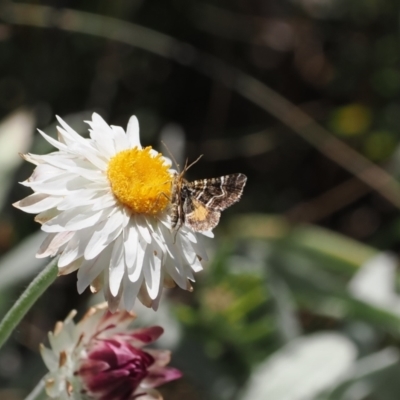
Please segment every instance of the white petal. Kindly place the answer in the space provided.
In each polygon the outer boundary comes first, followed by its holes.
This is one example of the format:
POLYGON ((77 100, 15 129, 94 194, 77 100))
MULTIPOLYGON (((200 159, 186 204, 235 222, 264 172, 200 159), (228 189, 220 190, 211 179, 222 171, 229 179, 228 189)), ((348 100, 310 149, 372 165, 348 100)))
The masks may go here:
POLYGON ((95 210, 99 210, 107 208, 113 208, 117 207, 118 202, 112 193, 107 193, 96 199, 98 200, 93 204, 92 210, 93 208, 94 212, 95 210))
POLYGON ((85 206, 81 207, 77 207, 73 209, 61 212, 59 215, 43 224, 42 230, 46 232, 59 232, 69 230, 76 230, 83 229, 90 226, 94 225, 107 215, 107 211, 109 212, 109 210, 102 210, 96 212, 92 211, 90 206, 85 206))
POLYGON ((55 256, 58 252, 59 248, 69 241, 73 236, 75 232, 68 231, 66 232, 56 233, 52 233, 48 235, 41 245, 36 255, 37 258, 44 258, 50 256, 55 256))
POLYGON ((58 263, 59 267, 61 268, 71 263, 77 259, 83 256, 86 247, 93 234, 95 227, 91 226, 89 227, 75 232, 75 233, 72 239, 68 243, 61 256, 58 263))
POLYGON ((36 165, 40 165, 44 163, 40 155, 30 154, 32 153, 28 153, 26 154, 22 154, 22 158, 28 162, 29 162, 36 165))
POLYGON ((93 113, 92 116, 92 121, 89 121, 89 124, 96 125, 102 133, 103 134, 113 135, 112 134, 112 130, 111 128, 103 118, 97 113, 93 113))
POLYGON ((46 164, 41 164, 36 167, 31 176, 26 182, 33 182, 31 181, 39 182, 43 182, 49 179, 59 176, 59 175, 64 172, 59 168, 46 164))
POLYGON ((126 310, 131 311, 133 308, 140 289, 142 285, 143 279, 143 273, 136 282, 131 282, 126 274, 123 279, 123 295, 122 299, 123 301, 123 305, 126 310))
POLYGON ((92 140, 83 137, 76 132, 63 121, 59 118, 59 122, 61 123, 62 127, 57 126, 58 136, 59 141, 68 145, 69 152, 73 152, 81 155, 85 152, 94 154, 102 159, 103 159, 102 155, 98 151, 92 140))
POLYGON ((128 139, 122 127, 116 126, 111 126, 112 129, 114 133, 115 148, 117 153, 127 149, 130 147, 129 144, 128 139))
POLYGON ((105 172, 107 170, 108 166, 108 162, 109 158, 105 155, 102 157, 99 156, 101 155, 97 155, 97 150, 96 152, 92 152, 88 150, 84 153, 84 157, 89 161, 101 171, 105 172))
POLYGON ((56 208, 52 208, 54 209, 47 210, 41 213, 40 213, 34 218, 35 222, 37 222, 41 224, 44 224, 55 217, 60 214, 60 210, 59 212, 56 208))
POLYGON ((124 237, 125 239, 124 244, 125 260, 128 271, 132 268, 135 262, 137 257, 138 237, 138 232, 136 226, 131 223, 124 229, 124 237))
POLYGON ((102 251, 112 242, 119 236, 123 228, 123 224, 124 216, 122 212, 116 211, 111 216, 96 227, 96 231, 93 233, 92 237, 87 246, 84 255, 86 260, 92 259, 98 255, 102 251))
POLYGON ((40 352, 44 362, 49 371, 52 371, 57 369, 59 364, 59 360, 55 353, 51 350, 43 346, 40 347, 40 352))
POLYGON ((150 228, 151 232, 151 235, 152 239, 156 242, 160 249, 162 253, 161 259, 165 256, 167 252, 165 242, 162 234, 160 235, 161 232, 157 229, 158 223, 158 221, 153 218, 146 218, 147 223, 150 228))
POLYGON ((187 278, 184 270, 182 266, 182 264, 177 264, 175 261, 168 257, 166 261, 164 266, 166 270, 171 277, 176 283, 179 287, 185 290, 187 289, 187 278))
POLYGON ((127 207, 121 207, 118 209, 120 209, 123 216, 123 220, 122 225, 124 229, 131 221, 132 220, 131 215, 132 214, 131 210, 127 207))
POLYGON ((50 345, 53 350, 56 354, 58 354, 71 344, 71 339, 72 339, 69 333, 66 329, 63 329, 59 330, 55 333, 49 332, 48 337, 50 345))
POLYGON ((158 229, 166 244, 166 249, 170 257, 175 260, 175 262, 179 264, 181 259, 180 251, 179 251, 175 242, 176 239, 175 234, 171 233, 171 231, 164 226, 159 224, 158 229))
POLYGON ((195 281, 194 276, 192 270, 189 265, 184 264, 183 266, 184 272, 185 270, 184 274, 187 278, 188 279, 194 282, 195 281))
POLYGON ((141 303, 147 307, 152 307, 152 303, 153 303, 152 299, 150 298, 145 284, 142 284, 142 285, 139 291, 138 298, 141 302, 141 303))
POLYGON ((157 217, 158 221, 162 222, 162 223, 170 229, 171 229, 170 223, 171 225, 170 219, 169 212, 164 211, 159 215, 157 217))
POLYGON ((104 120, 99 114, 93 113, 92 117, 92 121, 86 121, 91 127, 90 133, 90 137, 92 138, 101 154, 105 155, 109 158, 116 154, 115 144, 113 138, 114 134, 111 128, 104 120))
MULTIPOLYGON (((57 116, 56 117, 58 121, 64 129, 63 136, 65 136, 72 143, 76 142, 84 146, 88 145, 87 144, 87 140, 85 139, 70 127, 61 117, 57 116)), ((58 130, 60 130, 59 126, 58 128, 57 126, 58 130)))
POLYGON ((70 146, 70 151, 88 160, 92 164, 102 171, 106 171, 109 157, 100 153, 95 147, 88 143, 92 141, 87 139, 87 146, 83 146, 78 143, 72 143, 70 146))
POLYGON ((108 270, 108 268, 110 261, 112 246, 109 246, 97 257, 95 259, 84 262, 78 271, 77 277, 78 279, 77 284, 77 288, 79 295, 90 285, 92 281, 98 277, 101 272, 108 270))
POLYGON ((108 190, 109 192, 111 189, 110 185, 107 179, 103 179, 105 180, 101 182, 92 182, 87 185, 86 189, 102 191, 108 190))
POLYGON ((104 270, 103 278, 104 280, 104 287, 103 291, 104 295, 105 298, 108 303, 108 307, 111 313, 112 313, 116 312, 119 307, 120 302, 122 297, 122 290, 123 288, 121 287, 117 295, 118 296, 113 296, 110 291, 109 286, 109 272, 108 268, 104 270))
POLYGON ((71 191, 80 189, 86 186, 87 180, 78 176, 68 173, 63 173, 56 177, 52 178, 43 182, 24 182, 24 186, 30 187, 36 192, 40 192, 51 195, 58 196, 63 196, 68 195, 71 191))
POLYGON ((38 132, 53 146, 59 150, 63 151, 68 152, 68 146, 65 146, 67 145, 61 143, 48 135, 39 129, 38 128, 38 132))
POLYGON ((36 214, 52 208, 59 204, 62 200, 62 197, 56 197, 50 196, 46 194, 40 193, 35 193, 15 203, 14 202, 14 206, 28 213, 34 213, 36 214))
POLYGON ((151 304, 151 308, 156 312, 158 309, 160 301, 162 296, 163 287, 164 286, 160 285, 158 296, 153 300, 151 304))
POLYGON ((189 229, 185 229, 182 233, 189 241, 193 243, 197 243, 197 241, 196 234, 189 229))
POLYGON ((160 153, 155 150, 154 149, 150 149, 150 155, 154 157, 155 157, 160 153))
POLYGON ((166 266, 169 273, 176 283, 182 288, 187 289, 187 279, 191 278, 193 277, 191 273, 188 275, 184 266, 186 262, 183 258, 182 253, 175 243, 173 243, 173 234, 166 228, 162 225, 160 225, 159 228, 163 233, 163 237, 166 243, 167 250, 169 255, 166 261, 166 266))
POLYGON ((131 282, 137 282, 142 272, 147 244, 142 238, 139 238, 139 240, 137 248, 137 257, 134 265, 131 271, 128 271, 128 275, 131 282))
MULTIPOLYGON (((170 167, 172 166, 172 162, 170 158, 164 156, 162 157, 165 165, 169 167, 170 167)), ((176 171, 174 170, 170 170, 171 175, 174 175, 176 171)))
POLYGON ((202 244, 198 243, 192 243, 192 245, 194 252, 202 259, 200 260, 208 261, 208 257, 204 247, 202 244))
POLYGON ((157 298, 159 292, 161 276, 161 258, 159 254, 160 250, 156 251, 153 243, 153 246, 147 246, 145 258, 148 261, 147 264, 143 265, 143 272, 145 280, 147 290, 150 298, 153 300, 157 298))
POLYGON ((57 210, 68 210, 75 207, 79 206, 92 204, 97 202, 98 198, 105 194, 97 190, 93 190, 83 189, 72 192, 70 195, 65 196, 63 200, 57 205, 57 210))
POLYGON ((103 171, 98 168, 93 166, 94 165, 86 160, 79 159, 75 156, 70 155, 64 156, 57 155, 53 153, 48 155, 42 156, 43 160, 48 164, 67 172, 80 176, 89 180, 97 182, 98 181, 103 182, 105 178, 103 171))
POLYGON ((194 263, 197 258, 197 256, 192 247, 191 244, 188 239, 182 235, 178 235, 177 238, 177 243, 187 261, 190 265, 194 263))
POLYGON ((109 286, 111 294, 116 297, 119 291, 121 283, 125 270, 123 239, 123 235, 121 233, 116 240, 115 240, 111 257, 109 268, 109 286))
POLYGON ((148 224, 147 223, 146 219, 143 215, 139 214, 136 214, 135 217, 139 232, 142 238, 149 244, 151 243, 151 236, 148 224))
POLYGON ((190 265, 194 272, 199 272, 203 270, 203 267, 200 261, 197 256, 196 256, 193 263, 190 265))
POLYGON ((78 270, 83 263, 84 261, 83 257, 81 257, 69 264, 63 267, 58 266, 59 270, 58 276, 59 275, 60 276, 69 274, 78 270))
POLYGON ((128 123, 127 130, 127 135, 129 143, 129 146, 132 148, 137 147, 141 148, 141 146, 139 134, 139 123, 136 117, 137 116, 132 116, 129 121, 128 123))
MULTIPOLYGON (((104 209, 99 212, 93 212, 91 206, 83 206, 81 207, 77 207, 75 210, 78 215, 72 218, 67 222, 65 226, 70 230, 77 230, 85 228, 91 226, 104 219, 110 216, 114 209, 104 209), (89 215, 92 214, 92 216, 89 215)), ((69 213, 66 210, 65 213, 69 213)), ((73 214, 73 212, 70 213, 73 214)))
POLYGON ((214 238, 214 233, 211 231, 201 231, 203 232, 199 232, 203 235, 210 238, 214 238))

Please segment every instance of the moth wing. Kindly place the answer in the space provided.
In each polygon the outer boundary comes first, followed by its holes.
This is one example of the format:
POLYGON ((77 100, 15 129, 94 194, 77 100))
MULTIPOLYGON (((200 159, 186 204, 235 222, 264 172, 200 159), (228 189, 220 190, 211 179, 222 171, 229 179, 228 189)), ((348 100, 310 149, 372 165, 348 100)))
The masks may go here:
POLYGON ((185 224, 192 229, 199 232, 210 230, 214 228, 218 224, 220 217, 220 212, 208 208, 203 204, 199 201, 193 198, 187 198, 184 204, 185 224))
POLYGON ((221 212, 233 204, 240 200, 247 178, 244 174, 238 173, 215 178, 202 180, 198 180, 188 183, 188 187, 191 191, 194 198, 205 205, 209 210, 221 212))

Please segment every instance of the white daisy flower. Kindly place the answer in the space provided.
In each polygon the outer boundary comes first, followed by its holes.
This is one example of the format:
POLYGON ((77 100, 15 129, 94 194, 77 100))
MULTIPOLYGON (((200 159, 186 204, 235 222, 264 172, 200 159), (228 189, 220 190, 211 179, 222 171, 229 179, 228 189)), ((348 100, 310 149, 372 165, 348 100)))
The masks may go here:
MULTIPOLYGON (((200 240, 202 236, 183 225, 177 231, 171 228, 170 215, 172 184, 175 172, 171 167, 171 161, 150 147, 142 148, 139 138, 139 127, 137 117, 131 117, 126 132, 120 127, 108 125, 98 114, 94 114, 89 122, 90 138, 83 138, 59 117, 58 141, 40 131, 41 135, 58 150, 47 155, 26 154, 24 159, 36 165, 33 175, 22 184, 36 192, 13 205, 26 212, 38 214, 35 219, 48 234, 36 257, 54 256, 60 254, 58 265, 60 276, 78 270, 77 292, 82 293, 89 285, 94 292, 103 287, 105 297, 112 312, 119 308, 132 310, 136 297, 146 306, 157 309, 163 287, 170 287, 176 284, 183 289, 191 290, 190 281, 194 281, 194 273, 202 270, 201 259, 208 260, 200 240)), ((211 232, 201 232, 208 236, 212 236, 211 232)))

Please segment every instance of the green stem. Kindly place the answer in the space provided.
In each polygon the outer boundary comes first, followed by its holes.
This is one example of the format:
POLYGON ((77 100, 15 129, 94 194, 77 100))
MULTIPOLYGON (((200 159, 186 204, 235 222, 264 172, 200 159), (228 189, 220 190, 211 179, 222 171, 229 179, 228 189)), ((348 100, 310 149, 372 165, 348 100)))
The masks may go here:
POLYGON ((57 277, 58 270, 57 266, 58 256, 52 260, 38 276, 33 280, 8 312, 0 323, 0 347, 2 346, 25 315, 35 302, 57 277))
POLYGON ((41 399, 44 397, 45 393, 44 388, 45 390, 45 382, 43 377, 31 392, 25 399, 26 400, 36 400, 41 399))

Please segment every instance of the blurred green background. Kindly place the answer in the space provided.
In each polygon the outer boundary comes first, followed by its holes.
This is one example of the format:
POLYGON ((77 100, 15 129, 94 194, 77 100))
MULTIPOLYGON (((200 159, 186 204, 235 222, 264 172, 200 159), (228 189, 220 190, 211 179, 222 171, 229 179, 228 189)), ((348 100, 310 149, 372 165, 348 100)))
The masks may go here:
MULTIPOLYGON (((85 136, 88 132, 84 122, 96 110, 111 124, 125 127, 132 114, 139 117, 142 143, 164 151, 161 139, 181 163, 205 155, 188 173, 189 180, 241 172, 249 177, 242 200, 223 215, 214 240, 207 241, 211 260, 197 277, 194 293, 170 290, 157 313, 138 308, 140 323, 164 325, 166 332, 159 345, 173 349, 173 365, 184 371, 184 378, 162 388, 165 399, 252 400, 398 400, 400 396, 400 296, 397 292, 400 236, 400 76, 400 1, 394 0, 255 0, 205 1, 185 0, 63 1, 0 2, 0 230, 0 311, 2 316, 46 261, 33 258, 42 237, 32 216, 12 208, 11 203, 31 193, 16 182, 28 178, 33 168, 18 157, 19 152, 45 153, 52 150, 36 132, 37 127, 55 136, 55 113, 85 136)), ((79 297, 75 290, 76 275, 59 278, 41 298, 0 353, 0 399, 23 400, 46 371, 37 350, 49 330, 74 307, 81 313, 95 300, 87 293, 79 297)))

